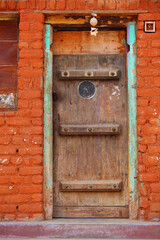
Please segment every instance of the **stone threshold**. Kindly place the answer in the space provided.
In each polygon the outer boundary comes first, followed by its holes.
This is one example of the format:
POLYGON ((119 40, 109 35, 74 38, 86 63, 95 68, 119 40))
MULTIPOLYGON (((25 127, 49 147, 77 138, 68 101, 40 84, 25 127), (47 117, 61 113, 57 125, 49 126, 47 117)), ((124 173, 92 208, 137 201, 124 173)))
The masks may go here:
POLYGON ((17 238, 17 239, 21 238, 23 239, 28 238, 32 239, 37 238, 52 238, 52 239, 56 238, 67 239, 65 238, 76 239, 82 239, 86 238, 91 239, 97 239, 101 238, 105 239, 160 239, 160 222, 136 221, 125 219, 69 219, 54 219, 50 221, 30 221, 26 222, 18 221, 4 221, 0 222, 0 239, 5 238, 17 238))

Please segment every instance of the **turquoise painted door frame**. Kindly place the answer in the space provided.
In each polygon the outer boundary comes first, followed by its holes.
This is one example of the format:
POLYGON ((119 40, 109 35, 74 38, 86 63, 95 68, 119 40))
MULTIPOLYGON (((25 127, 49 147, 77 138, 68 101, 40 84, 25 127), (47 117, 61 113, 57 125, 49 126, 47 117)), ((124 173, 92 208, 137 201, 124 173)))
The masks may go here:
MULTIPOLYGON (((130 50, 127 54, 127 62, 128 84, 128 121, 129 125, 128 136, 128 142, 129 164, 129 205, 130 219, 138 219, 138 190, 137 183, 138 185, 137 172, 137 124, 136 120, 137 116, 137 100, 136 85, 137 81, 136 76, 136 23, 130 21, 127 25, 127 42, 130 46, 130 50)), ((44 172, 43 188, 44 212, 44 217, 46 221, 52 219, 53 205, 53 152, 52 154, 53 149, 52 146, 53 142, 52 115, 52 52, 51 48, 52 44, 53 30, 51 24, 46 24, 44 34, 44 162, 43 166, 44 172)))

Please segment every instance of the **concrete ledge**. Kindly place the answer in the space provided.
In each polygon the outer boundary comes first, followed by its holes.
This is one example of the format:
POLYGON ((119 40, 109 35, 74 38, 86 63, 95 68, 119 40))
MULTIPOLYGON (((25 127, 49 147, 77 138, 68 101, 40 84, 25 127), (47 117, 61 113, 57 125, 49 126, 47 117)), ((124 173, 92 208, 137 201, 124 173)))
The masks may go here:
POLYGON ((145 222, 124 220, 94 219, 79 220, 77 219, 57 219, 52 221, 30 222, 0 222, 0 239, 5 238, 39 238, 72 238, 112 238, 121 239, 125 238, 130 239, 160 239, 160 222, 145 222))

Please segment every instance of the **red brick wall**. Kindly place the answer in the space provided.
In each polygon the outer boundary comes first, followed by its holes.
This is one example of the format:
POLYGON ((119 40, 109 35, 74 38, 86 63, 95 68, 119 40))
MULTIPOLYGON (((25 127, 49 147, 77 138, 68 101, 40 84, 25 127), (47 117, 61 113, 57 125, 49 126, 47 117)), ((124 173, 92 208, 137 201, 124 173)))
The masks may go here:
POLYGON ((101 0, 37 0, 23 0, 19 1, 5 0, 1 0, 0 5, 0 10, 7 11, 20 11, 19 38, 19 60, 18 83, 18 112, 0 113, 0 219, 9 219, 43 218, 42 188, 43 136, 43 28, 44 16, 35 12, 35 10, 80 10, 87 9, 134 10, 141 9, 150 11, 146 14, 139 14, 138 19, 137 44, 137 50, 138 60, 137 64, 138 84, 138 144, 140 204, 140 218, 148 220, 151 219, 160 219, 160 136, 160 1, 158 0, 101 0), (156 20, 156 33, 147 34, 143 32, 144 20, 156 20))

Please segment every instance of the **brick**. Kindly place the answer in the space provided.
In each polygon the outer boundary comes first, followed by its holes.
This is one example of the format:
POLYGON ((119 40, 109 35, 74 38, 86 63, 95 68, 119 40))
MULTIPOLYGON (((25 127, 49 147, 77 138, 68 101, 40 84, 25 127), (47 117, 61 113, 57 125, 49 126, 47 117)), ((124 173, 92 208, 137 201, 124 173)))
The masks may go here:
POLYGON ((2 204, 4 205, 0 205, 0 212, 3 213, 11 213, 16 211, 16 205, 10 204, 2 204))
POLYGON ((150 206, 150 210, 154 212, 160 212, 160 202, 158 203, 151 203, 150 206))
POLYGON ((86 5, 86 1, 84 0, 78 0, 76 3, 76 8, 77 10, 81 10, 85 9, 86 5))
POLYGON ((19 206, 19 212, 30 213, 42 212, 43 211, 43 207, 42 203, 37 203, 33 204, 35 203, 32 203, 28 204, 23 204, 19 206))
POLYGON ((148 218, 146 219, 151 220, 159 221, 160 217, 160 213, 158 212, 149 212, 148 214, 148 218))
POLYGON ((144 21, 147 20, 160 20, 160 16, 159 13, 152 13, 154 14, 150 13, 147 13, 143 14, 139 14, 138 16, 138 20, 144 21))
POLYGON ((142 132, 147 135, 156 134, 158 134, 160 129, 158 128, 160 127, 155 126, 151 126, 147 125, 143 127, 142 132))
POLYGON ((139 143, 144 144, 152 144, 156 143, 156 136, 154 135, 148 135, 150 136, 145 136, 138 140, 139 143))
POLYGON ((160 146, 156 146, 152 145, 154 146, 148 146, 148 152, 151 154, 160 153, 160 146))
POLYGON ((157 156, 148 156, 147 159, 147 164, 150 165, 157 165, 159 161, 159 157, 157 156))
POLYGON ((102 10, 104 9, 105 4, 105 0, 97 0, 97 9, 102 10))
POLYGON ((21 109, 25 108, 25 109, 29 107, 29 102, 27 100, 23 100, 19 99, 18 102, 18 108, 21 109))
MULTIPOLYGON (((36 32, 32 32, 28 31, 28 32, 21 31, 19 35, 20 40, 26 40, 24 41, 29 40, 33 40, 31 41, 36 40, 42 40, 43 38, 43 32, 40 31, 36 32)), ((19 55, 22 59, 23 55, 23 51, 21 54, 21 51, 19 55)))
POLYGON ((38 156, 33 156, 31 159, 31 163, 34 165, 42 165, 43 161, 43 157, 40 155, 38 156))
POLYGON ((43 144, 43 137, 41 136, 36 136, 32 138, 32 144, 34 145, 38 145, 36 144, 41 145, 43 144))
POLYGON ((12 194, 17 192, 16 189, 17 188, 10 186, 13 188, 9 188, 9 186, 0 186, 0 195, 5 195, 12 194))
POLYGON ((160 89, 156 88, 146 88, 142 89, 138 89, 137 92, 138 96, 146 97, 149 96, 147 97, 152 96, 154 97, 155 96, 160 96, 160 89))
POLYGON ((146 152, 146 145, 142 144, 138 144, 138 151, 141 152, 146 152))
POLYGON ((0 126, 3 126, 4 124, 4 119, 0 119, 0 126))
POLYGON ((6 196, 4 198, 4 202, 7 203, 24 203, 29 201, 30 197, 29 195, 20 194, 16 194, 18 195, 6 196))
POLYGON ((49 9, 54 10, 55 10, 56 6, 56 0, 49 0, 49 9))
POLYGON ((138 107, 139 106, 144 106, 142 107, 148 106, 148 99, 144 98, 139 98, 137 102, 138 107))
POLYGON ((159 48, 160 47, 160 43, 159 39, 153 39, 152 42, 152 47, 159 48))
POLYGON ((21 13, 20 16, 20 22, 44 22, 44 15, 43 14, 29 13, 21 13))
POLYGON ((11 147, 2 147, 1 145, 0 150, 0 154, 4 155, 8 155, 8 154, 12 155, 16 154, 16 149, 11 147))
POLYGON ((11 166, 2 166, 1 165, 0 170, 1 175, 11 175, 16 173, 16 168, 11 166))
POLYGON ((21 78, 21 76, 26 78, 39 77, 43 76, 43 69, 38 69, 28 70, 24 70, 20 69, 18 72, 18 76, 20 76, 21 78))
POLYGON ((10 162, 10 157, 6 156, 4 156, 2 157, 1 155, 0 160, 0 164, 1 166, 8 165, 10 162))
MULTIPOLYGON (((36 175, 38 176, 32 176, 32 183, 37 184, 41 184, 43 181, 43 176, 41 175, 36 175)), ((42 172, 40 173, 42 174, 42 172)))
POLYGON ((57 1, 56 2, 56 9, 59 10, 64 10, 66 6, 66 0, 59 0, 57 1))
POLYGON ((158 97, 152 97, 151 100, 151 105, 160 106, 160 97, 156 96, 158 97))
POLYGON ((21 41, 19 43, 19 49, 28 48, 29 44, 27 43, 29 42, 21 41))
POLYGON ((0 176, 0 185, 8 184, 9 182, 9 177, 7 176, 0 176))
POLYGON ((69 10, 74 10, 76 6, 76 0, 66 0, 66 9, 69 10))
POLYGON ((150 200, 153 202, 160 202, 160 193, 151 193, 150 196, 150 200))
POLYGON ((147 67, 148 65, 148 60, 139 58, 138 61, 138 67, 147 67))
POLYGON ((41 194, 32 194, 32 202, 39 202, 43 201, 43 195, 41 194))
POLYGON ((151 118, 148 120, 151 125, 155 125, 158 126, 158 119, 156 118, 151 118))
POLYGON ((146 170, 144 165, 139 164, 138 171, 139 169, 139 173, 145 172, 145 170, 146 170))
MULTIPOLYGON (((43 173, 43 171, 42 167, 20 167, 19 172, 19 174, 23 176, 28 175, 39 175, 43 173)), ((36 178, 38 178, 37 176, 36 178)), ((38 183, 37 181, 36 183, 38 183)))
POLYGON ((154 84, 156 87, 160 87, 160 77, 154 77, 154 84))
POLYGON ((137 120, 137 124, 140 125, 144 125, 146 123, 146 119, 144 119, 138 118, 137 120))
POLYGON ((4 145, 2 144, 6 145, 10 143, 11 141, 11 137, 9 136, 1 136, 0 139, 0 145, 4 145))
MULTIPOLYGON (((152 40, 157 38, 157 40, 160 36, 160 31, 156 31, 156 33, 146 33, 143 31, 138 31, 137 35, 137 39, 148 40, 148 39, 152 40)), ((150 48, 149 50, 151 53, 152 48, 150 48)))
POLYGON ((45 0, 39 0, 38 3, 38 9, 40 10, 44 10, 46 7, 47 1, 45 0))
POLYGON ((17 2, 18 6, 18 9, 26 9, 27 7, 27 1, 19 1, 17 2))
POLYGON ((40 126, 35 126, 33 127, 26 127, 22 128, 19 130, 20 134, 24 134, 29 135, 27 134, 32 135, 36 135, 43 134, 43 128, 40 126))
POLYGON ((29 9, 36 9, 36 0, 28 0, 29 4, 28 2, 29 6, 29 9))
POLYGON ((147 40, 138 40, 137 43, 137 47, 140 48, 145 48, 149 45, 148 44, 147 40))
MULTIPOLYGON (((28 67, 30 62, 30 59, 19 59, 18 66, 19 64, 19 68, 24 67, 28 67)), ((19 83, 21 79, 18 79, 19 83)))
POLYGON ((155 182, 159 180, 159 178, 157 174, 155 173, 141 173, 139 176, 139 180, 142 182, 155 182))
POLYGON ((150 68, 146 69, 148 68, 141 68, 139 67, 137 71, 137 74, 141 77, 146 77, 159 76, 160 74, 160 70, 158 69, 154 69, 150 68))
POLYGON ((158 58, 153 58, 151 61, 152 65, 156 67, 160 67, 160 57, 158 58))
POLYGON ((30 29, 30 24, 26 22, 20 22, 19 25, 19 30, 22 31, 20 30, 25 31, 31 30, 30 29))
POLYGON ((86 4, 86 9, 94 9, 95 5, 95 1, 93 0, 90 0, 86 1, 87 6, 86 4))
POLYGON ((34 185, 26 185, 28 186, 24 185, 19 185, 18 188, 19 194, 29 194, 38 193, 42 193, 42 185, 36 185, 38 184, 34 185))
POLYGON ((140 197, 140 207, 143 208, 147 208, 149 206, 149 202, 147 197, 140 197))
POLYGON ((140 183, 139 188, 140 195, 145 196, 147 196, 148 191, 146 185, 144 183, 140 183))
POLYGON ((22 178, 19 176, 11 176, 10 179, 10 184, 16 184, 17 185, 22 183, 22 178))
POLYGON ((15 156, 11 157, 11 163, 15 165, 19 165, 22 164, 23 160, 20 156, 15 156))
POLYGON ((29 126, 31 122, 29 119, 19 118, 10 118, 6 120, 6 124, 10 126, 29 126))
POLYGON ((22 99, 28 99, 41 98, 42 96, 42 92, 39 90, 33 90, 27 91, 23 90, 25 91, 19 91, 19 98, 22 99))
POLYGON ((160 182, 158 183, 153 183, 150 185, 151 189, 152 192, 155 193, 160 193, 160 182))
POLYGON ((33 49, 43 49, 43 42, 41 41, 34 41, 31 45, 33 49))
POLYGON ((42 126, 43 124, 43 119, 37 118, 33 119, 32 120, 32 125, 35 126, 42 126))
POLYGON ((34 59, 36 60, 31 59, 31 66, 34 68, 42 68, 43 66, 43 61, 40 57, 40 59, 34 59))

